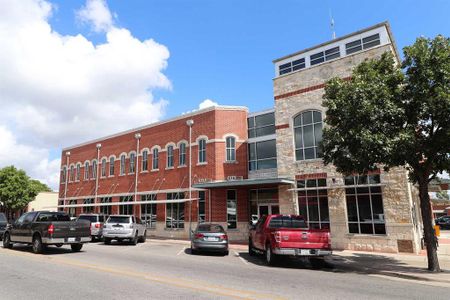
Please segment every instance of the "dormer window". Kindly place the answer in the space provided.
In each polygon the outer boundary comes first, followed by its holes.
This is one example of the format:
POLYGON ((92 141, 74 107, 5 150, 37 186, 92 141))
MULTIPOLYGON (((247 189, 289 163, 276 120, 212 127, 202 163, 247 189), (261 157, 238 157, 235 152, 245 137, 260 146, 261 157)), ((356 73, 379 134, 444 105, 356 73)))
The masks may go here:
POLYGON ((314 65, 337 58, 341 57, 340 56, 339 46, 326 50, 315 54, 314 54, 310 56, 310 62, 311 66, 314 65))

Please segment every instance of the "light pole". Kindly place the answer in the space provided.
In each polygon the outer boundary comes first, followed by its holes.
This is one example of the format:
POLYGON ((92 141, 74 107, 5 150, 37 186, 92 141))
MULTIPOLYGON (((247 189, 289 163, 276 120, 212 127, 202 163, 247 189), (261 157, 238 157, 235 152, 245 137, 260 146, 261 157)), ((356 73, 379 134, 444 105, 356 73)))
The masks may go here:
POLYGON ((70 151, 68 151, 64 154, 66 154, 66 166, 65 183, 64 196, 63 205, 65 205, 66 204, 67 188, 69 172, 69 165, 70 151))
MULTIPOLYGON (((95 196, 94 201, 95 205, 97 205, 98 187, 99 169, 100 150, 102 145, 100 144, 102 143, 98 143, 96 144, 97 152, 97 161, 96 168, 95 189, 95 196)), ((94 211, 97 211, 98 206, 95 206, 94 209, 94 211)))
POLYGON ((191 119, 190 119, 186 121, 186 123, 189 128, 189 204, 189 237, 191 240, 192 226, 192 127, 194 123, 195 122, 191 119))
MULTIPOLYGON (((137 200, 137 191, 138 179, 139 161, 138 156, 139 158, 139 150, 141 134, 136 132, 135 137, 137 141, 136 151, 136 155, 135 172, 135 183, 134 188, 135 186, 134 193, 134 202, 138 201, 137 200)), ((136 205, 133 205, 133 213, 136 217, 137 212, 136 211, 136 205)))

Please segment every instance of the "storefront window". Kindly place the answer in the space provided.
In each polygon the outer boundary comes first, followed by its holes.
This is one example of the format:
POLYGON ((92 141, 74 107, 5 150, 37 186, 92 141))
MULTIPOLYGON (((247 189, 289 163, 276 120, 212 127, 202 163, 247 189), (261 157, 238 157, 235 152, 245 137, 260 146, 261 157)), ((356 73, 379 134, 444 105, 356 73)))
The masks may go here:
MULTIPOLYGON (((142 204, 141 207, 141 218, 144 222, 145 223, 147 228, 156 228, 156 224, 157 216, 156 211, 157 207, 156 203, 150 203, 148 204, 142 204)), ((142 195, 141 197, 141 201, 154 201, 158 198, 156 194, 148 194, 146 195, 142 195)))
MULTIPOLYGON (((110 205, 101 205, 100 208, 100 213, 108 216, 112 214, 112 206, 110 205)), ((103 204, 112 203, 112 198, 110 197, 102 197, 101 199, 100 197, 100 202, 103 204)))
POLYGON ((298 196, 298 202, 300 215, 302 215, 310 228, 317 229, 322 229, 329 228, 330 224, 329 217, 329 213, 326 178, 320 179, 297 180, 298 196))
MULTIPOLYGON (((133 215, 133 205, 131 204, 127 204, 125 205, 119 205, 119 214, 124 215, 133 215)), ((119 200, 121 202, 131 202, 133 201, 133 197, 131 196, 121 196, 119 200)))
MULTIPOLYGON (((185 202, 179 202, 177 203, 166 203, 166 228, 175 229, 184 228, 184 222, 185 218, 184 213, 185 202)), ((184 193, 167 193, 167 200, 173 200, 184 199, 184 193)))
POLYGON ((199 198, 198 203, 198 221, 199 223, 203 223, 206 221, 205 208, 205 191, 199 191, 198 198, 199 198))
POLYGON ((322 157, 321 149, 320 149, 319 145, 322 140, 322 116, 321 112, 317 111, 307 111, 300 114, 294 118, 294 134, 296 157, 297 161, 303 160, 314 159, 322 157))
POLYGON ((236 229, 237 227, 237 199, 236 190, 228 190, 227 193, 227 223, 228 229, 236 229))
MULTIPOLYGON (((83 213, 93 213, 94 211, 94 206, 83 206, 83 213)), ((92 198, 88 198, 90 199, 85 199, 83 202, 84 205, 94 204, 94 199, 92 198)))
POLYGON ((269 140, 267 141, 257 142, 248 144, 248 150, 249 158, 248 156, 249 164, 249 171, 277 168, 276 147, 276 140, 269 140))
POLYGON ((346 198, 348 221, 349 233, 364 234, 386 234, 384 214, 382 195, 379 174, 375 174, 373 175, 369 175, 351 176, 345 177, 346 193, 346 198))

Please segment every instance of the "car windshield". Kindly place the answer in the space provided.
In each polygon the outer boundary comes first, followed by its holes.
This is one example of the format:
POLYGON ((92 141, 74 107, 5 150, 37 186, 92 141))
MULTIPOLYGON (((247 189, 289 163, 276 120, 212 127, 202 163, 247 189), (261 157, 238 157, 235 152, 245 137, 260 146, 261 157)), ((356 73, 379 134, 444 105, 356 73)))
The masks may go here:
POLYGON ((45 213, 40 213, 36 221, 38 222, 57 221, 71 221, 69 215, 62 213, 57 213, 47 212, 45 213))
POLYGON ((77 219, 82 220, 87 220, 91 222, 97 222, 97 216, 91 215, 82 215, 77 219))
POLYGON ((110 216, 107 222, 108 223, 126 223, 126 224, 130 223, 130 217, 126 216, 110 216))
POLYGON ((6 218, 4 214, 0 213, 0 222, 6 222, 6 218))
POLYGON ((221 225, 213 224, 201 224, 203 225, 199 225, 197 231, 200 232, 221 233, 223 233, 225 232, 222 226, 221 225))
POLYGON ((276 216, 271 219, 269 224, 269 228, 307 228, 306 222, 305 221, 302 217, 298 216, 276 216))

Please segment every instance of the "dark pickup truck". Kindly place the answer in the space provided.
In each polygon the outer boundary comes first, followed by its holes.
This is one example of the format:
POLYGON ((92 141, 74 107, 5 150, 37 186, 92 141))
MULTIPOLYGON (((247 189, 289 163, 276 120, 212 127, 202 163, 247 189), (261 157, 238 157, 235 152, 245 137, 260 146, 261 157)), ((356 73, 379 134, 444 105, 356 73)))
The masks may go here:
POLYGON ((7 226, 3 236, 3 248, 12 248, 14 243, 31 244, 34 253, 42 253, 48 245, 53 245, 60 247, 65 244, 70 244, 72 251, 76 252, 81 250, 83 243, 91 241, 90 222, 85 220, 71 221, 69 215, 63 212, 36 211, 23 214, 16 222, 7 226))
POLYGON ((0 240, 2 240, 3 235, 7 225, 7 221, 6 216, 2 213, 0 213, 0 240))

